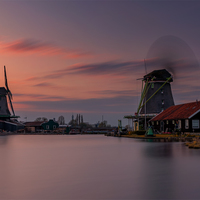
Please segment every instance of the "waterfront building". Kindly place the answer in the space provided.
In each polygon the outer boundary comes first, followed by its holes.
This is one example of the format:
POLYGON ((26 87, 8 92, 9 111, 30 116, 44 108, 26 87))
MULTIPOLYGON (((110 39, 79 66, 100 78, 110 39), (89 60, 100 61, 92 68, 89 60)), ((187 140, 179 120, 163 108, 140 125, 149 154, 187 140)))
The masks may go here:
POLYGON ((150 120, 149 122, 153 127, 155 129, 159 131, 160 132, 172 132, 178 130, 176 131, 187 132, 200 132, 200 101, 195 101, 197 102, 194 102, 172 106, 163 111, 159 114, 150 120))
POLYGON ((52 131, 57 129, 59 126, 59 124, 55 121, 51 119, 47 122, 45 122, 40 126, 42 126, 44 130, 48 131, 52 131))
POLYGON ((44 130, 42 126, 42 124, 46 121, 34 121, 32 122, 25 122, 25 132, 33 132, 31 133, 36 132, 42 132, 44 130))

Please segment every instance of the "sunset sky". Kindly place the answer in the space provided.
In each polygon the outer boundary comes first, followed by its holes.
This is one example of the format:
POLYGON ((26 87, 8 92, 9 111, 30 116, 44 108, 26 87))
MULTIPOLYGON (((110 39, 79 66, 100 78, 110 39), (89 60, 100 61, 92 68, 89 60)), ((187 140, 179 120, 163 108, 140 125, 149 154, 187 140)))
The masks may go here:
MULTIPOLYGON (((110 1, 93 0, 87 1, 82 0, 76 1, 19 1, 0 1, 0 84, 4 86, 3 66, 7 66, 7 75, 10 89, 13 94, 13 102, 15 113, 21 117, 19 120, 34 120, 38 117, 57 118, 61 115, 65 116, 65 121, 69 122, 72 114, 83 114, 85 122, 95 123, 102 120, 102 116, 109 124, 117 125, 117 119, 123 119, 124 115, 134 114, 137 108, 141 87, 141 81, 135 80, 145 75, 144 61, 151 46, 158 38, 168 35, 176 36, 186 42, 192 50, 198 61, 200 61, 200 1, 194 1, 110 1)), ((180 69, 174 78, 172 86, 175 103, 178 104, 193 101, 200 98, 200 70, 189 66, 180 69)), ((123 126, 127 124, 127 120, 123 120, 123 126)), ((153 69, 147 66, 147 72, 153 69)))

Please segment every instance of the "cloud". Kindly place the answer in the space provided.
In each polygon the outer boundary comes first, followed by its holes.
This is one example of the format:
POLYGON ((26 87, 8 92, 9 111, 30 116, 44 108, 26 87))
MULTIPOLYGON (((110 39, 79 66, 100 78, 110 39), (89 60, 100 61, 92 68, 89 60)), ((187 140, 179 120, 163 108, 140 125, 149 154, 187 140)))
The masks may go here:
POLYGON ((47 101, 21 101, 15 102, 13 103, 17 105, 18 104, 27 106, 31 109, 32 108, 35 110, 42 111, 59 112, 57 111, 64 112, 76 112, 76 111, 88 113, 103 113, 101 112, 108 113, 129 113, 134 111, 134 106, 136 106, 137 105, 133 103, 133 97, 128 96, 125 96, 121 97, 104 98, 86 99, 69 99, 53 101, 45 100, 47 101))
POLYGON ((32 77, 34 76, 30 77, 24 80, 27 81, 31 81, 38 80, 38 77, 32 77))
POLYGON ((68 98, 61 96, 46 95, 42 94, 29 94, 15 93, 16 94, 12 94, 17 97, 22 97, 23 99, 26 98, 30 98, 36 100, 34 101, 43 100, 41 101, 46 100, 52 101, 55 100, 59 101, 61 100, 65 100, 68 98))
POLYGON ((33 86, 40 87, 52 87, 53 85, 53 84, 45 82, 41 82, 43 83, 40 83, 33 86))
POLYGON ((137 92, 134 90, 104 90, 100 91, 93 91, 91 92, 95 94, 106 95, 111 95, 116 97, 119 96, 138 96, 138 92, 137 92))
POLYGON ((114 74, 118 73, 125 74, 129 73, 134 70, 137 70, 145 64, 142 63, 144 62, 140 60, 138 61, 122 62, 112 61, 103 63, 95 64, 82 65, 78 66, 73 66, 67 69, 66 69, 68 73, 73 74, 81 74, 94 75, 105 74, 114 74))
MULTIPOLYGON (((115 83, 119 85, 120 84, 123 88, 130 88, 131 84, 133 89, 142 83, 139 80, 136 84, 136 79, 143 77, 145 73, 144 62, 143 60, 136 60, 134 61, 123 62, 121 61, 112 61, 100 63, 82 64, 78 64, 69 66, 62 69, 52 71, 46 75, 38 77, 31 77, 26 80, 30 81, 39 80, 46 81, 44 80, 59 79, 67 76, 78 75, 85 76, 98 77, 98 75, 101 79, 104 77, 111 81, 113 85, 115 83)), ((177 61, 175 66, 176 68, 176 75, 173 80, 172 87, 175 91, 182 87, 181 92, 186 91, 192 91, 194 87, 198 87, 200 83, 198 75, 200 71, 199 67, 194 69, 192 65, 191 67, 189 62, 177 61), (180 63, 185 64, 180 66, 180 63)), ((132 92, 125 89, 123 92, 106 90, 97 92, 94 91, 94 94, 106 95, 113 96, 117 96, 128 95, 132 92)), ((159 59, 154 58, 146 60, 148 64, 148 70, 162 69, 158 67, 159 59)))
MULTIPOLYGON (((96 77, 91 80, 94 84, 96 80, 95 78, 99 76, 102 79, 97 79, 102 81, 102 85, 104 85, 103 81, 106 80, 104 78, 108 79, 112 85, 107 91, 106 88, 102 88, 102 91, 91 91, 91 94, 108 97, 116 97, 128 96, 133 98, 135 96, 139 96, 138 93, 141 92, 137 89, 141 86, 141 81, 133 81, 143 77, 145 73, 144 62, 143 60, 138 60, 134 61, 130 61, 126 62, 118 61, 114 61, 98 63, 88 64, 82 64, 72 65, 59 70, 55 70, 43 76, 37 78, 43 81, 53 79, 58 79, 66 76, 79 75, 84 79, 84 76, 96 77), (132 87, 134 90, 132 94, 132 87)), ((173 80, 173 83, 171 83, 172 90, 174 95, 174 99, 176 103, 182 102, 183 98, 186 102, 191 101, 195 101, 196 99, 200 99, 200 89, 199 87, 200 83, 199 74, 200 70, 197 65, 193 66, 188 62, 182 61, 180 59, 180 62, 176 61, 174 67, 176 67, 176 75, 173 80)), ((148 64, 149 69, 153 70, 162 68, 158 68, 158 59, 153 58, 146 60, 148 64), (155 66, 155 68, 152 67, 155 66)), ((37 77, 32 77, 28 80, 35 80, 37 77)))
POLYGON ((123 62, 117 61, 112 61, 100 63, 88 64, 78 64, 69 66, 59 70, 55 70, 46 75, 39 77, 31 77, 26 79, 26 81, 33 81, 39 79, 56 79, 61 78, 68 75, 87 75, 91 76, 108 75, 129 76, 135 75, 138 73, 142 74, 141 73, 141 68, 145 67, 144 66, 144 61, 140 60, 136 60, 138 61, 123 62))
POLYGON ((0 52, 3 53, 7 54, 8 53, 26 54, 30 54, 49 55, 60 55, 68 59, 80 58, 87 57, 92 55, 91 53, 80 50, 66 49, 53 44, 53 43, 48 42, 39 40, 31 39, 20 39, 22 40, 17 40, 10 42, 5 42, 1 41, 0 44, 0 52))

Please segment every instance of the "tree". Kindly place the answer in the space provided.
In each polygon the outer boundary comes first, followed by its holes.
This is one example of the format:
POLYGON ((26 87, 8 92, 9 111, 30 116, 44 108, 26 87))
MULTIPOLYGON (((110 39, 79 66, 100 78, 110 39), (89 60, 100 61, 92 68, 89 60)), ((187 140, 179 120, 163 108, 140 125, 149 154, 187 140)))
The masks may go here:
POLYGON ((107 127, 107 121, 105 120, 103 121, 99 124, 99 127, 107 127))
POLYGON ((40 121, 42 122, 43 121, 47 122, 49 120, 45 117, 38 117, 38 119, 37 117, 35 121, 37 122, 40 121))
POLYGON ((76 125, 78 125, 78 115, 77 113, 75 121, 76 125))
POLYGON ((81 124, 83 124, 83 115, 81 115, 81 124))
POLYGON ((80 126, 80 113, 78 116, 78 123, 80 126))
POLYGON ((58 121, 59 126, 60 125, 64 125, 65 124, 65 120, 63 116, 59 116, 58 121))

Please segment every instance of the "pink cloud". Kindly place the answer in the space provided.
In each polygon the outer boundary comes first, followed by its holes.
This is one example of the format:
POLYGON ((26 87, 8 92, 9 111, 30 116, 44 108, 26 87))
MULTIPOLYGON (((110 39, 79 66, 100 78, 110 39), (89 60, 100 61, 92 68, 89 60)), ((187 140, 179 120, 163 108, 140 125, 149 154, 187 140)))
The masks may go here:
POLYGON ((75 50, 63 48, 58 46, 51 43, 33 39, 19 39, 21 40, 17 40, 10 42, 6 42, 0 41, 0 52, 6 54, 10 53, 19 54, 30 54, 49 55, 60 55, 64 57, 64 58, 71 59, 86 57, 88 57, 92 55, 91 53, 80 50, 75 50))
POLYGON ((38 80, 38 77, 32 77, 34 76, 30 77, 24 80, 27 81, 31 81, 38 80))
POLYGON ((40 83, 33 86, 40 87, 52 87, 53 85, 53 84, 45 82, 41 82, 43 83, 40 83))

